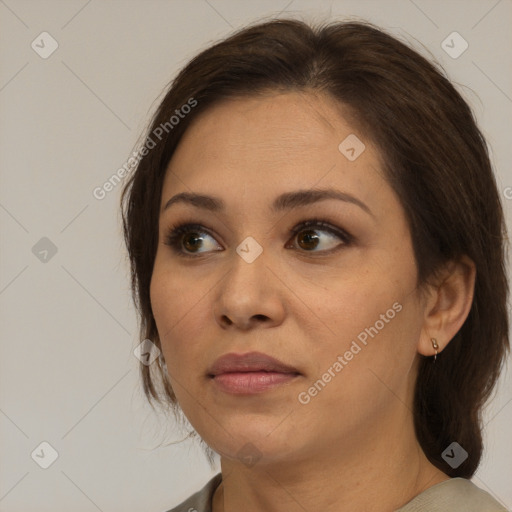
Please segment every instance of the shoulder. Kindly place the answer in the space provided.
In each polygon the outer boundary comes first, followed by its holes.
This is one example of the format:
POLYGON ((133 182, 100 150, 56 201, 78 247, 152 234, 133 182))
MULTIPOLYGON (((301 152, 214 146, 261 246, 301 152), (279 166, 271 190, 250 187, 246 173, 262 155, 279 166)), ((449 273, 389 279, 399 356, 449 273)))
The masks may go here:
POLYGON ((431 487, 414 498, 395 512, 507 512, 507 510, 488 493, 478 487, 469 480, 462 478, 453 478, 431 487))
POLYGON ((203 488, 191 496, 186 500, 176 507, 166 512, 211 512, 211 506, 212 498, 216 488, 220 485, 222 478, 222 474, 220 472, 208 481, 203 488))

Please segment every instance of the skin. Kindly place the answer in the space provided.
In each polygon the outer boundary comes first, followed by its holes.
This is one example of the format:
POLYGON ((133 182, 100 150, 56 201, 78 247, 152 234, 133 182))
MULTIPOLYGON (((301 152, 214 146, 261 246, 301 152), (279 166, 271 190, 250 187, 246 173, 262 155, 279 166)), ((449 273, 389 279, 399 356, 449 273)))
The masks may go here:
POLYGON ((213 512, 242 510, 253 512, 321 510, 326 511, 393 511, 429 487, 448 479, 447 475, 429 463, 415 437, 412 412, 413 393, 419 354, 434 356, 431 338, 437 338, 440 354, 465 321, 472 301, 475 273, 473 262, 466 259, 448 266, 439 280, 422 293, 416 286, 417 272, 409 230, 401 203, 383 176, 380 156, 371 141, 350 124, 341 106, 329 98, 306 91, 227 100, 204 111, 187 129, 169 165, 162 190, 158 246, 151 285, 151 302, 171 383, 183 412, 200 435, 221 457, 223 482, 214 495, 213 512), (219 390, 207 375, 210 366, 221 354, 261 351, 297 368, 300 374, 295 380, 258 395, 231 395, 219 390), (305 405, 297 397, 317 381, 366 329, 375 324, 396 302, 403 306, 328 384, 305 405), (330 199, 274 213, 269 206, 282 192, 330 188, 346 192, 366 204, 372 214, 353 203, 330 199), (206 234, 201 247, 186 245, 193 257, 182 257, 165 244, 168 229, 184 220, 204 225, 213 232, 213 238, 206 234), (316 217, 348 232, 355 238, 350 245, 321 228, 313 228, 321 243, 315 249, 288 231, 301 222, 316 217), (167 201, 179 192, 203 193, 223 199, 226 208, 213 212, 179 202, 164 210, 167 201), (350 134, 355 134, 367 146, 355 161, 349 161, 337 147, 350 134), (264 251, 250 264, 235 251, 248 235, 254 238, 264 251), (252 466, 240 461, 239 450, 249 442, 257 460, 252 466))

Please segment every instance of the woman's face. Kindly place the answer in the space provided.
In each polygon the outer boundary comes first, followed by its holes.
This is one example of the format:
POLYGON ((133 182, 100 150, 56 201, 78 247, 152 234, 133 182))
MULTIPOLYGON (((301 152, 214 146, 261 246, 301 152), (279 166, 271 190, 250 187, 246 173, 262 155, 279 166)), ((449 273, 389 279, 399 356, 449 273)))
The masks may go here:
POLYGON ((410 234, 402 207, 389 184, 385 181, 377 150, 371 142, 342 116, 343 109, 329 98, 299 92, 225 101, 205 111, 187 130, 170 163, 163 186, 158 247, 151 284, 151 302, 171 383, 182 410, 202 438, 217 452, 226 457, 265 462, 338 455, 339 451, 357 450, 361 443, 372 442, 379 430, 410 414, 418 340, 423 328, 422 300, 415 286, 417 274, 410 234), (243 355, 256 352, 266 354, 287 365, 287 369, 261 366, 266 361, 256 358, 243 366, 212 367, 218 358, 227 354, 243 355), (197 225, 168 239, 174 226, 186 223, 197 225), (167 203, 181 193, 208 196, 212 199, 186 197, 167 203))

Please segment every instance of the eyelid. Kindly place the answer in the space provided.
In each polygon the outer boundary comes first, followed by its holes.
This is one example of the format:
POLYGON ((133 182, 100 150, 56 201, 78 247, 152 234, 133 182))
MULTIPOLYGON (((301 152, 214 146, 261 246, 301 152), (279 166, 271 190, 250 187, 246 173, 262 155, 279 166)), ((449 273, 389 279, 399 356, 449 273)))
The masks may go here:
POLYGON ((326 231, 338 237, 347 243, 354 241, 354 237, 345 230, 334 225, 326 221, 319 218, 313 218, 301 222, 289 231, 295 235, 301 231, 309 227, 318 228, 322 231, 326 231))
MULTIPOLYGON (((176 253, 184 257, 191 257, 193 258, 210 252, 189 253, 182 250, 179 246, 181 243, 181 237, 186 234, 192 232, 204 233, 216 241, 219 246, 221 244, 217 241, 217 237, 213 234, 213 230, 202 224, 194 222, 187 222, 185 221, 169 227, 166 232, 164 239, 164 244, 169 246, 176 253)), ((217 252, 218 250, 213 251, 217 252)))

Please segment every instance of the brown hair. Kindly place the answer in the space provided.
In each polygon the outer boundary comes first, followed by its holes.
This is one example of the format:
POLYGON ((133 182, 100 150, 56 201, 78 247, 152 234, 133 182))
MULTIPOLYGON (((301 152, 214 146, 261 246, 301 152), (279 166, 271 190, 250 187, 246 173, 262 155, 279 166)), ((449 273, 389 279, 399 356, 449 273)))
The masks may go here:
MULTIPOLYGON (((424 286, 445 263, 467 255, 476 265, 477 273, 473 303, 465 323, 433 365, 431 359, 421 356, 416 385, 413 411, 417 438, 430 461, 448 475, 470 478, 477 469, 482 453, 482 410, 495 385, 509 348, 508 332, 505 227, 502 208, 485 141, 467 104, 438 67, 395 38, 369 23, 338 22, 312 28, 302 21, 280 19, 251 26, 208 48, 192 59, 174 80, 154 116, 147 141, 157 138, 156 146, 146 152, 123 190, 122 201, 124 235, 130 259, 133 297, 140 313, 141 338, 150 339, 160 348, 160 343, 150 303, 149 288, 158 241, 158 218, 163 179, 169 162, 187 126, 205 109, 225 98, 250 96, 271 91, 317 91, 328 95, 350 110, 363 133, 374 142, 382 155, 385 176, 399 197, 410 227, 418 273, 418 286, 424 286), (465 462, 454 470, 443 461, 441 454, 455 440, 470 454, 465 462), (172 115, 191 100, 197 102, 195 107, 176 124, 168 124, 172 115)), ((151 366, 141 365, 143 389, 150 402, 167 403, 177 409, 176 399, 161 363, 151 366), (153 367, 165 392, 163 402, 151 374, 153 367)))

